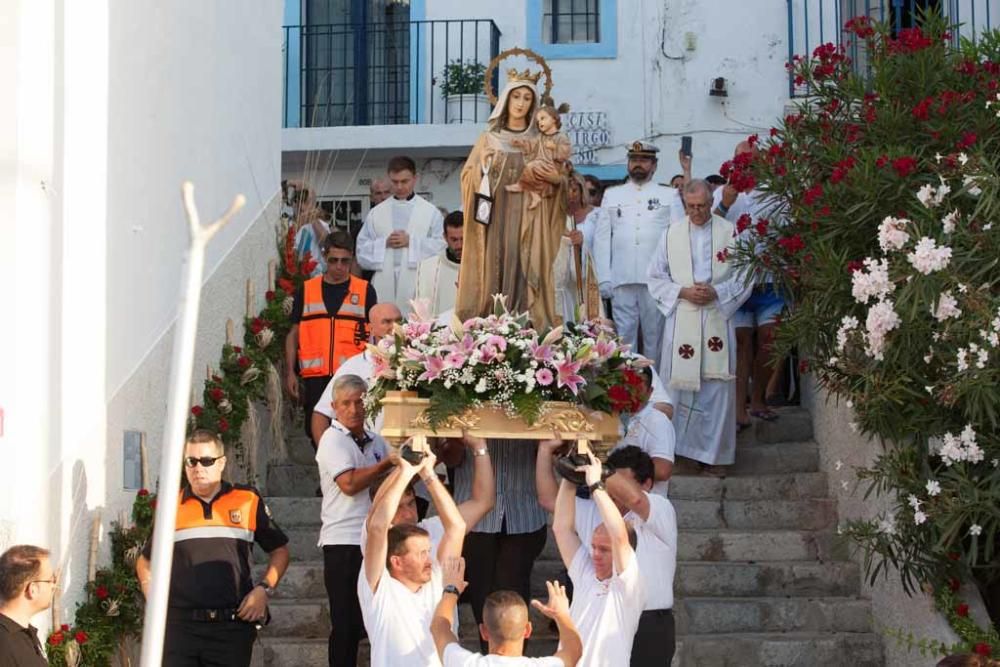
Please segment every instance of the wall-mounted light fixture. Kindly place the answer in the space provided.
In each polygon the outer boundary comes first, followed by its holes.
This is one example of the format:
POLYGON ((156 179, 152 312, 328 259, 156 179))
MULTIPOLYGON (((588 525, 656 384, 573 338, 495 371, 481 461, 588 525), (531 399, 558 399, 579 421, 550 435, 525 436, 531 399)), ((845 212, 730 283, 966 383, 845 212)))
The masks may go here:
POLYGON ((727 82, 724 77, 718 77, 713 80, 709 92, 710 96, 717 97, 728 97, 727 82))

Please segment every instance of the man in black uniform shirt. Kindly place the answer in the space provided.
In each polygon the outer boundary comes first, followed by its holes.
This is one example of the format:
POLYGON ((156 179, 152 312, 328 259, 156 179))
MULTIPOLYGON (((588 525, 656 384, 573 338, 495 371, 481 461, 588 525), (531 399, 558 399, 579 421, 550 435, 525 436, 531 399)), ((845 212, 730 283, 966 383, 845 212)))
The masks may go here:
MULTIPOLYGON (((200 430, 193 433, 186 443, 184 464, 188 484, 179 495, 163 661, 166 667, 231 666, 245 667, 250 664, 257 624, 266 622, 268 599, 284 573, 289 561, 288 538, 271 519, 263 499, 253 487, 221 481, 226 460, 221 440, 211 432, 200 430), (263 577, 254 584, 251 577, 251 552, 254 541, 269 554, 268 567, 263 577)), ((144 594, 148 593, 151 576, 151 540, 137 561, 136 570, 144 594)))
POLYGON ((0 664, 4 667, 40 667, 48 665, 36 629, 29 623, 31 618, 51 605, 57 581, 47 550, 32 545, 18 545, 10 548, 0 556, 0 664))

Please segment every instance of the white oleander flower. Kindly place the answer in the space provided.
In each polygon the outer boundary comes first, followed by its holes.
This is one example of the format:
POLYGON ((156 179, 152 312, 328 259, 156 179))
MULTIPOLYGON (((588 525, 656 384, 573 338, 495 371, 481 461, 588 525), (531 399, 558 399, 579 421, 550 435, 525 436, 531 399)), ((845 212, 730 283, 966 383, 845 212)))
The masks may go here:
POLYGON ((940 296, 937 306, 931 310, 932 314, 940 323, 950 318, 957 318, 962 314, 962 310, 957 307, 958 301, 953 296, 950 291, 945 291, 940 296))
POLYGON ((921 525, 927 521, 927 515, 922 511, 917 510, 914 514, 914 521, 915 525, 921 525))
POLYGON ((946 245, 938 247, 934 239, 927 237, 923 237, 917 243, 913 252, 907 255, 907 259, 916 270, 925 275, 941 270, 947 267, 951 259, 952 249, 946 245))
POLYGON ((858 303, 866 304, 872 299, 882 299, 893 291, 895 286, 889 279, 888 271, 889 265, 886 259, 877 260, 867 257, 864 262, 865 269, 855 271, 852 275, 852 295, 858 303))
POLYGON ((954 231, 960 214, 957 208, 950 213, 943 217, 941 221, 943 230, 947 235, 954 231))
POLYGON ((910 224, 909 220, 902 218, 895 218, 891 216, 887 216, 880 225, 878 231, 878 239, 879 245, 883 252, 887 252, 891 250, 898 250, 905 246, 911 236, 905 231, 906 226, 910 224))
POLYGON ((941 491, 941 487, 939 482, 935 480, 928 480, 926 487, 927 492, 930 496, 934 497, 939 495, 941 491))
POLYGON ((969 534, 973 536, 977 536, 981 535, 982 531, 982 527, 977 524, 972 524, 969 529, 969 534))
POLYGON ((866 325, 867 332, 864 336, 866 344, 865 353, 876 360, 880 360, 884 358, 883 352, 887 333, 897 328, 901 321, 898 314, 894 311, 892 301, 880 301, 869 309, 866 325))

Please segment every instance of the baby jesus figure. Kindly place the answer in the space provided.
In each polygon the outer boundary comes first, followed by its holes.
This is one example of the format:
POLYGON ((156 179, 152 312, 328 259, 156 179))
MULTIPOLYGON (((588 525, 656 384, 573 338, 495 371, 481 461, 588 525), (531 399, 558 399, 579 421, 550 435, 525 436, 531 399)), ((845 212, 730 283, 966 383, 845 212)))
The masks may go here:
POLYGON ((553 197, 555 186, 561 182, 568 170, 571 153, 571 142, 565 133, 560 132, 561 124, 559 111, 551 106, 542 106, 536 113, 535 120, 541 135, 538 139, 515 139, 510 143, 520 149, 531 159, 526 162, 518 183, 505 186, 508 192, 527 192, 529 199, 528 209, 535 209, 543 198, 553 197))

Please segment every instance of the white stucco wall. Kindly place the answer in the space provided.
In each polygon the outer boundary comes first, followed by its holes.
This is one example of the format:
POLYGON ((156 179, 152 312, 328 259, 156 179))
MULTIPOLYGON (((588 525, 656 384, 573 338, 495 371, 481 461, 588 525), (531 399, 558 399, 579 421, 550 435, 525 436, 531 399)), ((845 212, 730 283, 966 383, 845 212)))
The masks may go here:
POLYGON ((122 440, 124 428, 146 431, 155 477, 164 415, 168 364, 187 232, 178 191, 183 180, 194 181, 204 223, 223 211, 237 192, 247 196, 247 207, 209 247, 195 378, 203 379, 205 364, 218 360, 226 317, 234 318, 241 338, 245 280, 252 277, 262 300, 269 259, 274 257, 273 233, 280 168, 281 0, 166 3, 149 0, 72 3, 49 0, 19 0, 0 26, 0 83, 13 94, 1 113, 0 145, 7 160, 0 161, 0 270, 11 295, 4 320, 19 325, 0 327, 0 406, 5 412, 1 439, 10 481, 0 486, 0 550, 14 543, 31 542, 51 547, 63 569, 61 620, 70 620, 86 573, 88 536, 92 518, 98 510, 103 523, 101 553, 106 563, 108 525, 130 507, 133 493, 123 491, 122 440))

